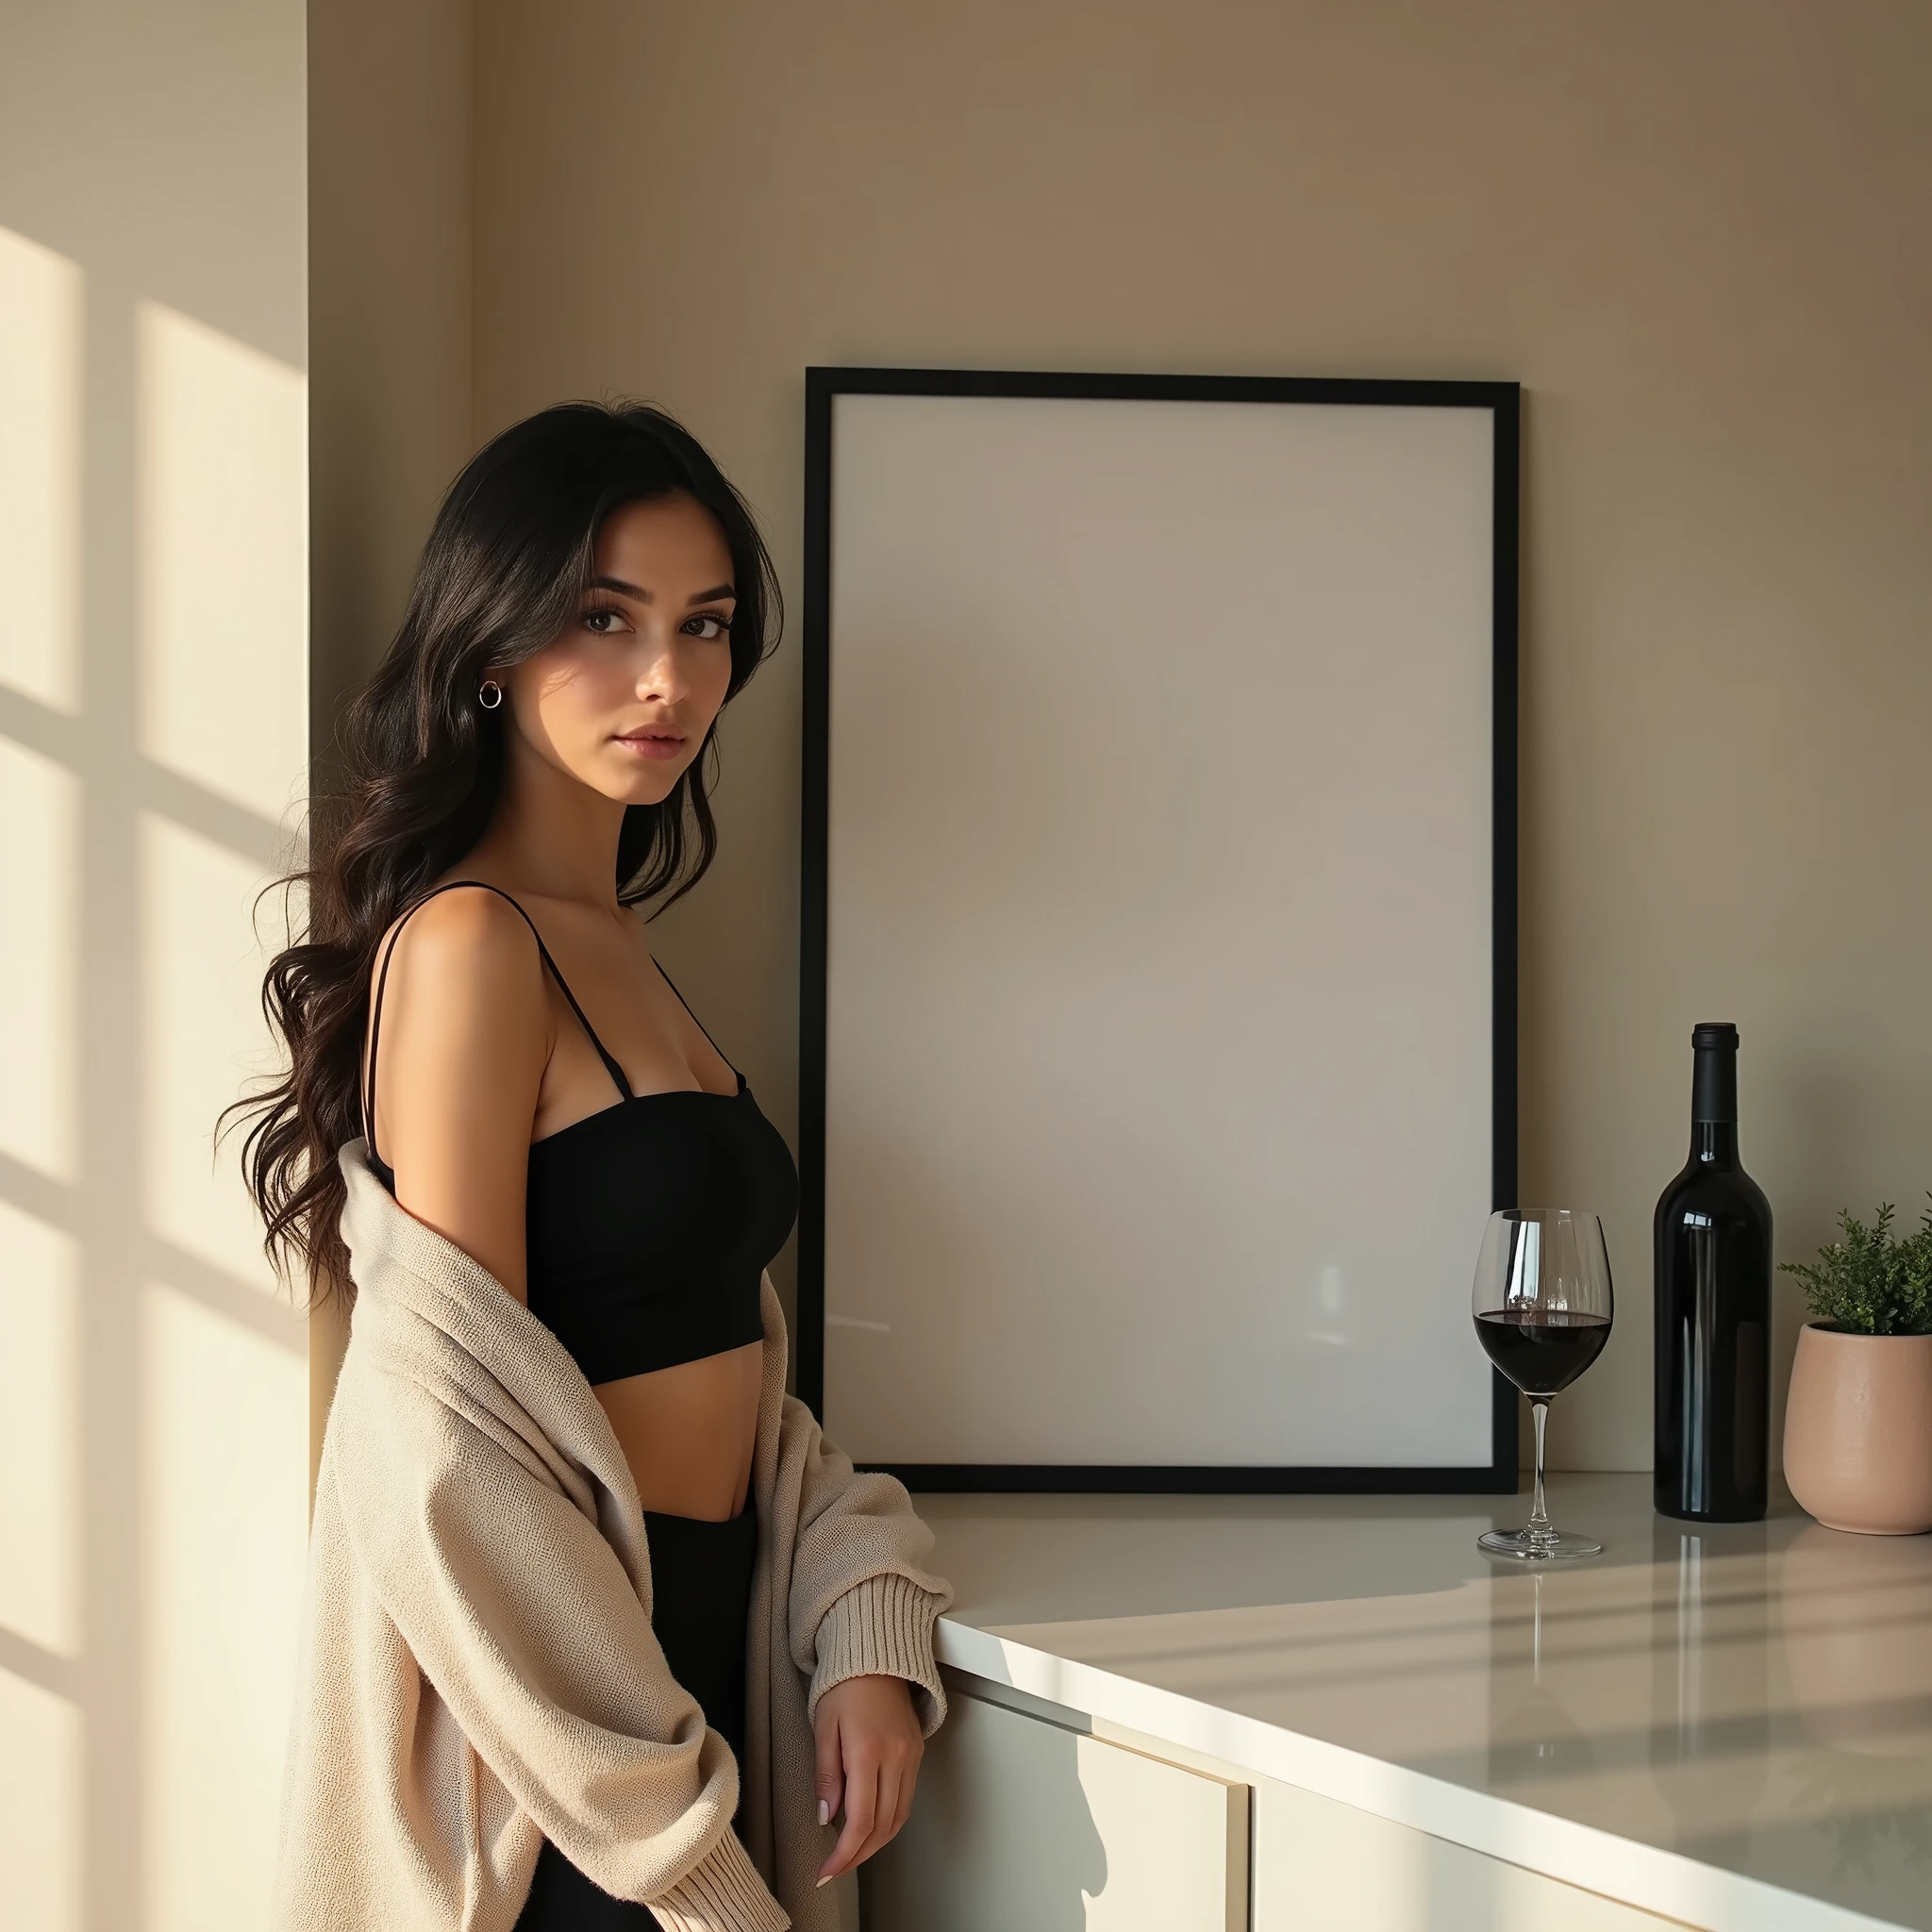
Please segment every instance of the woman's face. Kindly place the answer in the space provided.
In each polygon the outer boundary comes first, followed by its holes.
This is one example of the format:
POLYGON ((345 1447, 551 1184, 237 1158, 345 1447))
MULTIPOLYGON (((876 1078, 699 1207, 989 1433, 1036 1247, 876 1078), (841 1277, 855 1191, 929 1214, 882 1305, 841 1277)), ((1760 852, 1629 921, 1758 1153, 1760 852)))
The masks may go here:
POLYGON ((498 675, 508 701, 510 727, 539 758, 614 801, 631 805, 661 803, 697 755, 726 693, 732 668, 729 629, 735 608, 732 563, 723 532, 709 510, 683 494, 622 506, 606 520, 597 541, 592 578, 570 629, 536 655, 498 675))

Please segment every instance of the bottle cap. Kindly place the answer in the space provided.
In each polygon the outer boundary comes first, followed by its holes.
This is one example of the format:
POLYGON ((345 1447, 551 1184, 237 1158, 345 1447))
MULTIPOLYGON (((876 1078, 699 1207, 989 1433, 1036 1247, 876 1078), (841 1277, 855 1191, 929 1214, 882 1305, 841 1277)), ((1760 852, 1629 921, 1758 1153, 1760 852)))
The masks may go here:
POLYGON ((1693 1027, 1691 1041, 1694 1050, 1721 1050, 1737 1051, 1740 1044, 1740 1032, 1733 1023, 1699 1023, 1693 1027))

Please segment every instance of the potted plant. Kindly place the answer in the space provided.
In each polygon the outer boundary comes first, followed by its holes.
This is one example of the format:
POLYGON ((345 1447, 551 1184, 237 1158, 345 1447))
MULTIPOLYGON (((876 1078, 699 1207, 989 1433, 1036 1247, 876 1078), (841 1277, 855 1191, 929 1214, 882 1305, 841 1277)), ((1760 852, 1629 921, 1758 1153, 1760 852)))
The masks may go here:
POLYGON ((1869 1228, 1846 1211, 1840 1215, 1841 1238, 1821 1248, 1816 1264, 1781 1264, 1804 1282, 1811 1318, 1801 1329, 1789 1393, 1784 1441, 1784 1475, 1800 1506, 1830 1528, 1899 1536, 1932 1530, 1932 1209, 1915 1235, 1892 1236, 1893 1208, 1886 1203, 1869 1228))

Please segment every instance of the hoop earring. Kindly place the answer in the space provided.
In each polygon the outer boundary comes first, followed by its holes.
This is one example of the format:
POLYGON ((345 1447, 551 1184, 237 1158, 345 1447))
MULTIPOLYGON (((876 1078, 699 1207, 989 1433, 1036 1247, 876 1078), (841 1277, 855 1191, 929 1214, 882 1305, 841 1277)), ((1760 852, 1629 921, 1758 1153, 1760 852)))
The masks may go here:
POLYGON ((480 687, 477 701, 480 707, 487 710, 493 710, 502 705, 504 695, 502 688, 494 679, 485 679, 480 687))

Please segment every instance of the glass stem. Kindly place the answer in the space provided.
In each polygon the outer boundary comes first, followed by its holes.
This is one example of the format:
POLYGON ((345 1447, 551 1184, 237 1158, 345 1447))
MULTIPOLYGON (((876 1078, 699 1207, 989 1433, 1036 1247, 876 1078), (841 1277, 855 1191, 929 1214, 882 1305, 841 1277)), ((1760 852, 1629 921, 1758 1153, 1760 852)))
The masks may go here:
POLYGON ((1531 1399, 1534 1442, 1533 1508, 1526 1532, 1531 1541, 1538 1543, 1555 1543, 1557 1536, 1545 1507, 1545 1443, 1548 1399, 1531 1399))

